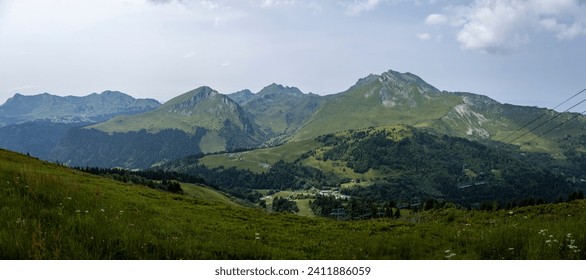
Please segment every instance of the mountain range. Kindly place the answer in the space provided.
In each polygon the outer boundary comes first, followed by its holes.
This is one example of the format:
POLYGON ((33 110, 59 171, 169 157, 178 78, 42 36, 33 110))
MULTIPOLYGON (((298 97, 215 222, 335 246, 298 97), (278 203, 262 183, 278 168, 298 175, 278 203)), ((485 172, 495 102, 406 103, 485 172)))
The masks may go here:
MULTIPOLYGON (((376 75, 372 74, 359 80, 347 90, 341 93, 323 96, 303 92, 298 88, 272 84, 255 93, 245 90, 225 95, 204 86, 178 96, 159 106, 153 101, 118 102, 135 113, 141 110, 146 112, 134 114, 115 113, 113 104, 109 115, 97 105, 56 105, 53 115, 49 117, 46 112, 53 112, 44 102, 58 98, 45 95, 27 106, 14 107, 23 96, 17 95, 0 107, 0 116, 5 123, 23 121, 30 115, 52 120, 60 119, 64 121, 76 118, 94 123, 88 126, 78 126, 69 128, 46 155, 47 159, 75 166, 146 168, 190 155, 267 147, 313 139, 318 136, 347 130, 402 124, 487 143, 501 142, 520 146, 522 151, 545 152, 555 157, 564 157, 568 150, 584 146, 570 136, 580 136, 586 124, 586 118, 572 113, 561 113, 543 108, 502 104, 485 96, 469 93, 441 91, 414 74, 390 71, 376 75), (510 135, 530 121, 542 115, 551 121, 539 128, 531 131, 531 126, 519 130, 518 134, 527 133, 524 137, 516 139, 510 135), (94 116, 115 116, 105 122, 98 122, 94 116), (75 118, 73 112, 88 112, 75 118), (142 107, 135 105, 146 103, 152 106, 142 107), (99 112, 91 118, 89 112, 99 112), (560 126, 550 132, 544 133, 556 126, 560 126)), ((109 92, 101 95, 90 95, 87 100, 103 99, 115 93, 109 92)))
POLYGON ((72 96, 62 97, 45 93, 32 96, 25 96, 20 94, 16 94, 2 105, 0 105, 0 127, 3 126, 39 120, 47 120, 60 123, 87 122, 102 122, 114 116, 122 114, 134 114, 144 112, 160 106, 159 102, 153 99, 136 99, 126 94, 115 91, 105 91, 99 94, 95 93, 82 97, 72 96))
POLYGON ((49 154, 71 128, 78 127, 105 121, 116 115, 130 115, 145 112, 158 107, 160 103, 153 99, 136 99, 126 94, 115 91, 106 91, 99 94, 95 93, 81 97, 72 96, 62 97, 46 93, 32 96, 25 96, 17 93, 0 106, 0 147, 15 151, 28 153, 37 157, 46 159, 49 154))

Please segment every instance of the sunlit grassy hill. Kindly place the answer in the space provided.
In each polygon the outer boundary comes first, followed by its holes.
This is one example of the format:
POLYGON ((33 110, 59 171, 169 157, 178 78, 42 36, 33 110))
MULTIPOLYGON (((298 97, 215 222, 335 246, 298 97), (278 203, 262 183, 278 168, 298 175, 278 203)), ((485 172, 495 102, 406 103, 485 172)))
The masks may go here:
POLYGON ((0 149, 0 259, 448 259, 584 259, 586 205, 585 201, 491 212, 466 211, 448 207, 443 209, 405 215, 397 220, 383 219, 340 222, 322 218, 307 218, 289 214, 277 214, 241 206, 210 190, 191 185, 186 187, 187 195, 177 195, 140 186, 126 184, 83 173, 0 149))

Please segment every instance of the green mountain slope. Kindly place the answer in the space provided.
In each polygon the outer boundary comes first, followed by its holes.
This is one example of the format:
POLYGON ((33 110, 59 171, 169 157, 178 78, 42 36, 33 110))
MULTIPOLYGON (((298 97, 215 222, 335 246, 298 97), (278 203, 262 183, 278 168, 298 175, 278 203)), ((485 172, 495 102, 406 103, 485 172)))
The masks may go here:
POLYGON ((106 122, 80 129, 71 130, 51 152, 49 159, 75 166, 86 166, 138 168, 147 168, 153 165, 193 154, 214 152, 259 146, 265 138, 264 133, 252 119, 238 104, 208 87, 201 87, 172 99, 153 111, 131 116, 118 116, 106 122))
POLYGON ((91 128, 95 128, 109 133, 118 132, 138 131, 144 129, 152 133, 167 129, 178 129, 193 134, 198 126, 199 127, 218 132, 226 127, 226 123, 236 126, 245 133, 254 133, 254 125, 246 114, 239 106, 239 105, 227 97, 208 87, 201 87, 194 90, 173 98, 155 110, 140 115, 130 116, 119 116, 107 122, 92 126, 91 128))
POLYGON ((586 255, 581 249, 586 245, 586 235, 582 229, 586 218, 585 201, 552 205, 519 208, 509 212, 502 211, 490 212, 466 211, 450 208, 407 215, 398 220, 382 219, 363 221, 340 222, 321 218, 305 218, 290 214, 276 214, 199 197, 178 195, 89 175, 13 153, 0 150, 0 224, 0 258, 7 260, 22 259, 448 259, 585 259, 586 255), (559 242, 548 245, 554 238, 559 242))
POLYGON ((250 115, 241 108, 238 104, 227 97, 208 87, 201 87, 170 100, 157 109, 147 113, 133 116, 119 116, 107 122, 90 127, 109 133, 117 132, 122 133, 144 130, 150 133, 156 133, 164 130, 177 129, 191 135, 202 129, 206 131, 199 143, 194 144, 206 153, 228 150, 238 148, 259 146, 265 137, 250 115))
POLYGON ((548 153, 560 158, 565 151, 563 147, 568 144, 565 139, 567 135, 578 136, 583 135, 586 124, 586 117, 573 113, 560 113, 549 109, 505 104, 501 104, 487 97, 468 93, 453 93, 462 99, 461 103, 453 108, 437 122, 432 126, 439 130, 454 135, 480 140, 490 140, 513 144, 518 146, 524 151, 548 153), (524 129, 518 129, 533 121, 535 121, 524 129))
POLYGON ((65 135, 72 129, 91 124, 82 122, 66 123, 58 123, 47 120, 32 121, 0 127, 0 148, 2 148, 18 152, 26 153, 42 159, 47 159, 50 153, 60 142, 65 135))
POLYGON ((450 92, 441 92, 418 77, 410 73, 399 73, 392 70, 378 75, 371 75, 360 80, 345 92, 326 97, 324 103, 291 139, 295 140, 312 139, 322 134, 352 129, 399 124, 404 124, 420 127, 432 128, 442 133, 486 142, 490 141, 500 141, 520 146, 524 151, 549 153, 559 158, 569 151, 561 147, 570 145, 565 139, 567 135, 580 137, 586 125, 586 117, 572 113, 561 113, 543 108, 502 104, 485 96, 470 93, 450 92), (520 127, 541 116, 539 120, 514 134, 520 127))
POLYGON ((355 85, 346 91, 332 96, 328 96, 324 104, 294 136, 293 140, 311 139, 319 135, 352 129, 399 124, 426 126, 442 117, 461 100, 454 95, 444 94, 415 75, 408 73, 403 74, 391 71, 379 75, 371 75, 358 81, 355 85))

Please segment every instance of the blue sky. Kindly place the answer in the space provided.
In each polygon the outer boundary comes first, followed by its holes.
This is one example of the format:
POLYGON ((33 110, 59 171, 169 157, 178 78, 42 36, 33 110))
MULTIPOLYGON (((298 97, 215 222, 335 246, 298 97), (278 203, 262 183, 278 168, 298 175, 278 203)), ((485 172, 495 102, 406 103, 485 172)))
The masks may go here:
POLYGON ((298 0, 88 0, 84 1, 0 0, 0 104, 17 92, 28 95, 46 92, 59 95, 85 95, 106 90, 118 90, 136 97, 150 97, 163 101, 205 84, 225 94, 248 88, 254 92, 273 82, 298 87, 303 91, 325 95, 344 91, 362 77, 391 70, 414 73, 441 90, 472 92, 489 96, 501 102, 551 108, 566 98, 586 87, 586 0, 486 0, 464 1, 420 0, 328 0, 324 1, 298 0))

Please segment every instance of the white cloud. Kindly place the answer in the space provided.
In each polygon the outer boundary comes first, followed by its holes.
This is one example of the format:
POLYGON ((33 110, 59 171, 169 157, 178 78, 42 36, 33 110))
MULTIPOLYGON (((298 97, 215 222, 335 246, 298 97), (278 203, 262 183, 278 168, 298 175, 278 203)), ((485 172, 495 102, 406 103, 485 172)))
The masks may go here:
POLYGON ((213 1, 200 1, 200 5, 206 9, 211 10, 217 9, 217 8, 221 6, 217 3, 213 1))
POLYGON ((423 41, 427 41, 431 39, 432 39, 432 35, 428 33, 419 33, 415 35, 419 40, 423 41))
POLYGON ((301 0, 249 0, 249 4, 253 6, 259 7, 264 9, 279 8, 301 8, 306 9, 310 11, 315 14, 321 14, 324 9, 320 2, 315 1, 301 0))
POLYGON ((448 20, 448 19, 445 15, 439 14, 430 14, 425 20, 425 24, 432 25, 438 25, 445 24, 448 20))
POLYGON ((586 6, 577 0, 476 0, 471 5, 450 6, 445 9, 445 14, 431 14, 424 20, 427 25, 442 25, 448 23, 458 29, 456 37, 462 49, 491 53, 508 53, 531 41, 531 37, 541 31, 552 33, 560 40, 569 40, 581 35, 586 35, 586 6))
POLYGON ((260 2, 260 6, 263 8, 268 8, 278 6, 288 6, 293 5, 297 2, 294 0, 261 0, 260 2))
POLYGON ((364 12, 367 12, 372 10, 376 8, 381 2, 380 0, 355 0, 351 3, 347 3, 345 4, 346 8, 346 14, 349 15, 358 15, 364 12))
POLYGON ((557 18, 545 18, 539 21, 542 27, 549 31, 556 33, 557 38, 561 40, 568 40, 572 39, 577 36, 586 34, 586 27, 584 23, 580 22, 575 22, 570 25, 565 23, 558 22, 557 18))

